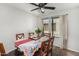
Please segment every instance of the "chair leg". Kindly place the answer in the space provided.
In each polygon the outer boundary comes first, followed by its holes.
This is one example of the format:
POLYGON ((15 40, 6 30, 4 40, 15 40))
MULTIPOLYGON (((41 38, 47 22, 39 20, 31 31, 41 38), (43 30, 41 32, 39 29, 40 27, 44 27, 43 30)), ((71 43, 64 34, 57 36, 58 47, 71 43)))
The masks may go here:
POLYGON ((53 54, 52 55, 53 51, 51 48, 51 57, 53 54))
POLYGON ((47 55, 46 55, 47 57, 49 53, 48 52, 47 50, 47 55))

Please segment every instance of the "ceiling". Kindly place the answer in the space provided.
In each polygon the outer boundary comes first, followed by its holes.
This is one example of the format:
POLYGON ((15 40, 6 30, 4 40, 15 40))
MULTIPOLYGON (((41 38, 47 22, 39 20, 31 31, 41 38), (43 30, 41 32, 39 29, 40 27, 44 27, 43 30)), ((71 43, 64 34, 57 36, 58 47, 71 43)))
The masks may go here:
MULTIPOLYGON (((53 6, 57 8, 54 10, 45 9, 45 13, 44 14, 50 13, 58 11, 66 10, 70 9, 77 8, 79 7, 79 3, 49 3, 45 6, 48 6, 53 7, 53 6)), ((41 10, 36 10, 31 12, 32 9, 37 8, 37 7, 28 3, 9 3, 11 4, 7 4, 9 5, 17 8, 26 12, 31 13, 37 15, 43 14, 39 11, 41 10)))

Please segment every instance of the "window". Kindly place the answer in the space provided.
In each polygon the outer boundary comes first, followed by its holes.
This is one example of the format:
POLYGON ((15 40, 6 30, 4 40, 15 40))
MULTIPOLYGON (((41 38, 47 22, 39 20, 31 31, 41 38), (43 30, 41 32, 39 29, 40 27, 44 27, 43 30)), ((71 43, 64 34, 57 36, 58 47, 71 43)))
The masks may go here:
POLYGON ((44 30, 46 31, 50 30, 48 28, 48 23, 45 23, 44 26, 44 30))
POLYGON ((53 23, 53 31, 56 31, 56 23, 53 23))

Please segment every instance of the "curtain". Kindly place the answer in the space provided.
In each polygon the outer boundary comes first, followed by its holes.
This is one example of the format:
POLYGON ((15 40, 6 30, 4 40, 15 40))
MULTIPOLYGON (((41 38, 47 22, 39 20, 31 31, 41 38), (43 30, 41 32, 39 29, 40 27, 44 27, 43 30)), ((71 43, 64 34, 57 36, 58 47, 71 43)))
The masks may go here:
POLYGON ((66 49, 67 47, 68 35, 68 15, 66 14, 67 15, 63 15, 62 18, 62 29, 63 41, 63 49, 66 49))

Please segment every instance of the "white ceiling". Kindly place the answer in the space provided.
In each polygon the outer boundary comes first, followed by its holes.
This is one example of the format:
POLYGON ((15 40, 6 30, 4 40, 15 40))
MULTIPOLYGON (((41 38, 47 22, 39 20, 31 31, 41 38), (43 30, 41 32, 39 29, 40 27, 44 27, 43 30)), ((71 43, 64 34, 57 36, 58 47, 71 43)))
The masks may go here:
MULTIPOLYGON (((78 8, 79 7, 79 3, 49 3, 45 6, 48 6, 53 7, 53 6, 57 8, 54 10, 45 9, 45 13, 44 14, 45 14, 58 11, 71 9, 76 8, 78 8)), ((9 3, 11 4, 7 4, 9 5, 17 8, 26 12, 32 13, 33 14, 38 15, 42 14, 40 11, 41 10, 36 10, 31 12, 32 9, 37 8, 37 7, 28 3, 9 3)))

